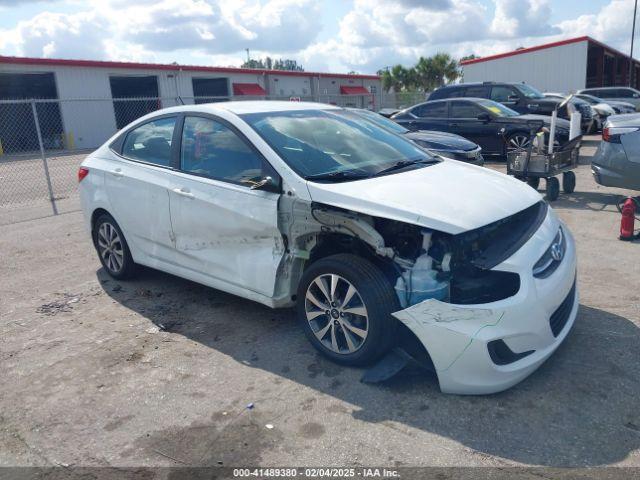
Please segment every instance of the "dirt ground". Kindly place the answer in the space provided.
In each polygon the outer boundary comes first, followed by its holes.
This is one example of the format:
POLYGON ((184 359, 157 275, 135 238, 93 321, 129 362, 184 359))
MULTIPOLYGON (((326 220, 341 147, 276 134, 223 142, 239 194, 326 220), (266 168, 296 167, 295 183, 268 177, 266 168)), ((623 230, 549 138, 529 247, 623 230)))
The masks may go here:
MULTIPOLYGON (((318 356, 305 339, 290 310, 276 311, 169 275, 145 269, 135 281, 116 282, 103 272, 78 212, 2 226, 0 230, 0 465, 132 466, 213 465, 238 466, 518 466, 640 466, 640 291, 639 244, 618 241, 619 215, 614 204, 623 191, 599 187, 592 181, 588 164, 579 167, 576 193, 562 197, 552 205, 576 236, 579 258, 580 312, 574 328, 561 348, 533 375, 505 393, 471 398, 441 394, 434 376, 422 374, 403 375, 384 385, 361 384, 362 369, 340 367, 318 356)), ((583 147, 586 162, 595 148, 583 147)))

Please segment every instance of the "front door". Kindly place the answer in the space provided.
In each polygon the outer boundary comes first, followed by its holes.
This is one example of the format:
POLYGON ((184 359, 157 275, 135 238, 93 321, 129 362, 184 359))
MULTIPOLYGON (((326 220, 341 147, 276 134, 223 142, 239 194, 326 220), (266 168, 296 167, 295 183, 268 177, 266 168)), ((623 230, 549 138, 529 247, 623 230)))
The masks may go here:
POLYGON ((501 153, 501 147, 504 141, 498 131, 498 127, 496 122, 489 112, 473 102, 465 100, 455 100, 451 102, 451 106, 448 131, 460 135, 481 146, 484 154, 492 154, 501 153), (483 120, 478 117, 484 115, 489 118, 483 120))
POLYGON ((263 178, 271 176, 274 185, 279 183, 276 173, 252 145, 230 125, 221 120, 210 117, 186 115, 181 139, 180 170, 174 174, 170 195, 171 219, 175 236, 178 263, 183 267, 215 280, 267 296, 273 296, 277 269, 284 253, 283 239, 277 225, 279 193, 250 188, 263 178))

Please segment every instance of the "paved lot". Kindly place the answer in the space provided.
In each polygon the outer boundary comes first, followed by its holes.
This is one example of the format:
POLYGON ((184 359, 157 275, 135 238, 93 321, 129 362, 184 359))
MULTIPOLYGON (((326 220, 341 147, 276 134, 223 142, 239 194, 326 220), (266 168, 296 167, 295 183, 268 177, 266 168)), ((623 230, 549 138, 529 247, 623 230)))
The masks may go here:
POLYGON ((534 465, 557 466, 640 466, 640 270, 638 259, 640 244, 618 242, 619 215, 614 204, 620 191, 595 186, 586 164, 578 170, 577 193, 564 196, 553 205, 576 236, 580 260, 579 279, 581 302, 578 321, 563 347, 531 377, 505 393, 480 398, 441 395, 433 376, 405 375, 385 385, 360 384, 361 370, 339 367, 319 357, 305 340, 290 310, 276 311, 167 275, 145 269, 136 281, 114 282, 101 270, 78 212, 15 224, 0 228, 0 350, 2 381, 0 392, 0 465, 160 466, 165 465, 288 465, 487 466, 534 465))

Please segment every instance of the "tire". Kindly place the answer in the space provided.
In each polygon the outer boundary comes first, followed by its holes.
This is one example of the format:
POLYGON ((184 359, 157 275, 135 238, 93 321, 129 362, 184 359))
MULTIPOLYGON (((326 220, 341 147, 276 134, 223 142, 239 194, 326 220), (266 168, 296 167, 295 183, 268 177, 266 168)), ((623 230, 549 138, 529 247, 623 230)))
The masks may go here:
POLYGON ((119 226, 110 214, 101 214, 95 222, 93 229, 93 241, 101 263, 106 272, 114 279, 122 280, 130 278, 134 276, 136 266, 133 260, 126 240, 119 226))
POLYGON ((560 184, 559 180, 555 177, 550 177, 546 179, 546 194, 547 200, 551 201, 555 201, 558 197, 560 192, 560 184))
POLYGON ((299 284, 297 299, 297 315, 307 337, 314 347, 325 356, 342 365, 359 366, 369 364, 381 357, 394 345, 397 322, 390 314, 401 309, 399 301, 388 279, 374 264, 360 257, 350 254, 337 254, 319 260, 311 265, 305 272, 299 284), (352 286, 356 291, 346 298, 352 286), (334 296, 330 295, 335 277, 334 296), (329 302, 333 299, 337 301, 332 306, 329 302))
POLYGON ((527 179, 527 184, 531 187, 536 190, 539 188, 540 180, 540 178, 538 177, 532 177, 527 179))
POLYGON ((522 132, 514 132, 507 137, 506 142, 506 150, 507 154, 513 151, 529 148, 528 147, 531 141, 528 133, 522 132))
POLYGON ((564 193, 570 194, 575 191, 576 181, 576 177, 574 171, 569 171, 564 173, 563 174, 562 185, 564 193))

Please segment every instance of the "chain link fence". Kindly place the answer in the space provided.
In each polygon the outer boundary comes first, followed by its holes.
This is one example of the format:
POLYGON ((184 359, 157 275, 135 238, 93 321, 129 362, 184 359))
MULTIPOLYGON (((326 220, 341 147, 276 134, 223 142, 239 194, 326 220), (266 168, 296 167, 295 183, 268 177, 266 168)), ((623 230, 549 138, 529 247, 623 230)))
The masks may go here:
POLYGON ((243 100, 275 100, 320 102, 344 107, 363 108, 374 110, 403 108, 424 100, 424 93, 400 93, 396 94, 289 96, 265 96, 150 98, 119 98, 56 100, 0 100, 0 225, 79 210, 77 190, 77 170, 84 158, 119 130, 143 115, 169 106, 243 100))

